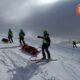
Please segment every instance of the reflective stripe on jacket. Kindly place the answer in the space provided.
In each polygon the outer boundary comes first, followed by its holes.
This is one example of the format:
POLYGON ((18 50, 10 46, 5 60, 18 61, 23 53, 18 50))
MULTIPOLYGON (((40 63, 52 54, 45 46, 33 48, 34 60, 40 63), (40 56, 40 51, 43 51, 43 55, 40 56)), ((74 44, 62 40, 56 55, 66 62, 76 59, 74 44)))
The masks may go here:
POLYGON ((49 39, 47 35, 45 36, 44 36, 43 40, 43 44, 48 44, 49 43, 49 39))
POLYGON ((19 35, 19 37, 24 37, 25 35, 25 33, 24 32, 20 32, 19 35))
POLYGON ((13 36, 13 34, 10 30, 8 33, 8 36, 13 36))

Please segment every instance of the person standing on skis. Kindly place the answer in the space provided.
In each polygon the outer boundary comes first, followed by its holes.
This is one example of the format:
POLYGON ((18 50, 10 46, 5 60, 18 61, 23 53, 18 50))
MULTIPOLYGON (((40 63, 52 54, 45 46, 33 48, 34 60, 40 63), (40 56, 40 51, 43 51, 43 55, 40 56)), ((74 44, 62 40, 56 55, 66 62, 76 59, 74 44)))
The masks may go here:
POLYGON ((11 29, 9 29, 8 34, 8 39, 10 43, 13 43, 13 31, 12 33, 11 29))
POLYGON ((49 35, 49 34, 46 30, 43 32, 43 36, 39 36, 37 37, 43 39, 42 48, 42 53, 43 57, 42 60, 46 59, 46 57, 45 50, 48 56, 48 59, 51 59, 50 53, 49 50, 48 51, 51 41, 49 35))
POLYGON ((24 37, 25 35, 24 31, 21 29, 19 33, 19 41, 21 46, 24 45, 25 45, 24 37))
POLYGON ((77 42, 73 41, 73 48, 77 48, 76 43, 77 42))

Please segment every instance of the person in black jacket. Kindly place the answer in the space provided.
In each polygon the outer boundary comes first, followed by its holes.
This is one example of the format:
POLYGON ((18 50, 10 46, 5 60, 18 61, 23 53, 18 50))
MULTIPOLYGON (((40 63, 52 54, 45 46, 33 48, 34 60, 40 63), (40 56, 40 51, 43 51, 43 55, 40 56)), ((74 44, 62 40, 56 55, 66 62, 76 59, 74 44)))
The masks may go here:
POLYGON ((9 29, 8 34, 8 39, 10 43, 13 43, 13 33, 11 29, 9 29))
POLYGON ((73 48, 77 48, 76 43, 77 42, 73 41, 73 48))
POLYGON ((43 58, 41 59, 46 59, 46 57, 45 50, 48 56, 48 60, 49 59, 51 58, 49 50, 48 51, 51 41, 49 35, 49 34, 46 30, 43 32, 43 36, 38 36, 38 38, 42 38, 43 39, 42 48, 42 52, 43 58))
POLYGON ((19 33, 19 41, 21 46, 24 45, 25 45, 24 37, 25 35, 24 31, 21 29, 19 33))

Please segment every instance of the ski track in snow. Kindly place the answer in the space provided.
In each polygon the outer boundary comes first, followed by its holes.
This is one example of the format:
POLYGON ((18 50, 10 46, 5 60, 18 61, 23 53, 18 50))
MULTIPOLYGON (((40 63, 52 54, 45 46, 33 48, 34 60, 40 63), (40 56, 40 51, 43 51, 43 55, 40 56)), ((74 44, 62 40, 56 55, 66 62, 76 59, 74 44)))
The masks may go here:
MULTIPOLYGON (((28 64, 28 65, 25 65, 25 64, 27 64, 27 60, 26 60, 18 54, 10 50, 2 50, 3 53, 4 53, 4 55, 7 57, 7 59, 9 59, 9 61, 12 63, 13 66, 15 67, 13 69, 9 69, 9 71, 8 72, 12 72, 12 76, 14 76, 12 80, 26 80, 26 79, 29 80, 30 78, 35 75, 35 73, 37 69, 40 68, 35 64, 34 63, 28 64), (21 66, 19 66, 20 65, 19 63, 21 62, 23 62, 21 63, 21 66), (25 65, 25 67, 23 67, 25 65), (17 74, 15 74, 16 72, 17 74), (14 57, 16 57, 14 58, 14 57), (8 52, 8 53, 7 52, 8 52), (19 64, 19 65, 18 65, 19 64), (30 74, 29 73, 30 73, 30 74)), ((6 67, 9 68, 9 66, 6 67)), ((29 62, 30 63, 30 62, 29 62)))
MULTIPOLYGON (((33 73, 33 75, 36 75, 41 72, 42 69, 39 68, 39 66, 36 64, 35 63, 32 63, 30 62, 30 60, 28 60, 19 55, 19 54, 18 55, 16 51, 13 51, 12 49, 4 49, 4 50, 2 50, 2 53, 5 55, 3 57, 5 56, 7 60, 8 59, 9 60, 10 64, 8 65, 6 64, 7 66, 6 67, 7 67, 8 71, 7 71, 9 73, 10 72, 11 74, 9 76, 11 75, 11 76, 14 76, 15 73, 17 72, 20 72, 21 71, 21 73, 24 73, 24 75, 29 73, 27 73, 30 70, 28 67, 24 72, 24 70, 22 66, 24 66, 25 63, 30 63, 28 65, 30 65, 29 67, 31 67, 31 70, 33 69, 33 71, 31 71, 31 74, 33 73), (18 68, 18 65, 20 62, 22 62, 21 64, 22 64, 22 66, 18 68), (11 69, 12 66, 14 67, 11 69), (16 57, 14 58, 14 57, 16 57), (32 68, 32 67, 34 67, 32 68), (23 62, 22 61, 23 61, 23 62), (18 64, 17 64, 18 63, 18 64), (31 63, 31 64, 30 64, 31 63), (22 68, 22 69, 21 68, 22 68), (34 69, 33 68, 34 68, 34 69), (35 69, 36 68, 36 69, 35 69), (37 69, 38 69, 38 70, 37 69), (27 70, 27 71, 26 70, 27 70), (37 70, 37 71, 36 70, 37 70), (26 72, 25 72, 26 71, 26 72), (36 72, 36 73, 35 73, 36 72)), ((26 79, 29 80, 28 78, 31 78, 33 76, 29 75, 29 77, 27 76, 27 77, 23 76, 23 74, 18 73, 16 74, 16 78, 13 78, 12 80, 26 80, 26 79)), ((42 80, 46 79, 46 80, 49 80, 42 76, 42 80)), ((41 75, 44 75, 45 72, 43 71, 43 74, 41 73, 41 75)), ((51 78, 53 78, 52 76, 51 78)), ((5 63, 7 63, 5 62, 5 63)))
MULTIPOLYGON (((3 64, 6 72, 7 74, 6 78, 2 78, 5 80, 38 80, 37 78, 41 78, 39 80, 79 80, 80 78, 80 65, 79 61, 73 58, 74 57, 71 53, 70 56, 72 55, 72 57, 68 57, 64 54, 65 55, 61 54, 62 53, 61 52, 53 50, 55 54, 53 56, 55 55, 58 60, 59 61, 52 61, 48 63, 43 63, 39 64, 33 63, 29 60, 29 57, 28 59, 19 54, 19 51, 18 50, 19 48, 16 49, 6 49, 0 50, 1 54, 0 55, 0 64, 3 64), (58 74, 58 71, 56 74, 54 68, 57 69, 62 69, 59 71, 63 71, 64 72, 60 72, 63 74, 58 74), (53 68, 53 70, 51 71, 55 72, 51 74, 49 70, 50 70, 50 67, 54 67, 53 68), (64 78, 64 73, 67 77, 68 78, 64 78), (58 54, 59 52, 60 54, 58 54), (50 63, 50 66, 49 65, 50 63)), ((66 50, 65 53, 70 52, 70 51, 71 50, 67 51, 68 49, 68 48, 64 50, 66 50)), ((75 51, 76 53, 76 50, 75 51)))
MULTIPOLYGON (((68 75, 71 77, 72 75, 72 80, 79 80, 80 78, 80 72, 79 68, 80 68, 80 63, 79 60, 77 60, 73 59, 73 55, 72 54, 72 58, 69 58, 60 54, 56 54, 59 52, 54 53, 57 55, 59 60, 58 61, 61 65, 67 74, 68 75), (79 67, 78 69, 76 66, 79 66, 79 67), (75 63, 76 65, 74 65, 75 63), (77 65, 77 64, 78 64, 79 65, 77 65)), ((72 48, 68 48, 66 49, 70 49, 72 48)), ((63 47, 62 46, 62 48, 63 48, 63 47)), ((64 48, 65 48, 65 47, 64 46, 64 48)), ((75 51, 76 51, 76 50, 75 49, 75 51)), ((65 50, 65 52, 66 52, 66 51, 65 50)))
POLYGON ((65 71, 70 77, 71 75, 73 79, 71 80, 78 80, 80 77, 79 73, 75 72, 79 70, 75 68, 77 67, 75 67, 72 65, 67 63, 67 65, 63 60, 59 60, 59 61, 61 65, 65 71))

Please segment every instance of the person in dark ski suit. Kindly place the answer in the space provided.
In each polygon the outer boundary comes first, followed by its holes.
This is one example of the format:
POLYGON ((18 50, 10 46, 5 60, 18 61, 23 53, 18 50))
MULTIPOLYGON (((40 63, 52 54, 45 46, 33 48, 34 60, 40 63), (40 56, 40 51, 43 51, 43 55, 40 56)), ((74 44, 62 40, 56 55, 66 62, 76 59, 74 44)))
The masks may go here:
POLYGON ((42 55, 43 55, 42 59, 46 59, 46 57, 45 50, 48 56, 48 60, 49 59, 51 58, 49 50, 48 51, 51 41, 49 35, 49 34, 46 30, 43 32, 43 36, 38 36, 38 38, 42 38, 43 39, 42 48, 42 55))
POLYGON ((9 29, 8 34, 8 39, 10 43, 13 43, 13 31, 12 33, 11 29, 9 29))
POLYGON ((73 48, 77 48, 76 43, 77 42, 73 41, 73 48))
POLYGON ((21 46, 24 45, 25 45, 24 37, 25 35, 24 31, 21 29, 19 33, 19 41, 21 46))

